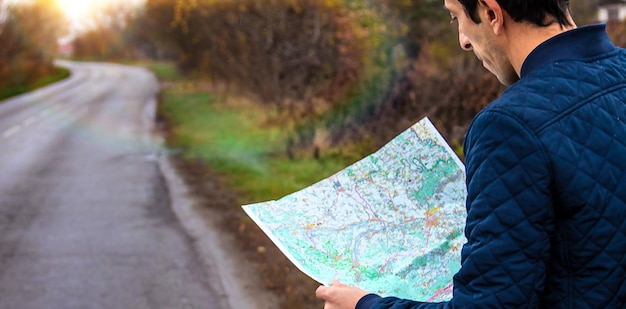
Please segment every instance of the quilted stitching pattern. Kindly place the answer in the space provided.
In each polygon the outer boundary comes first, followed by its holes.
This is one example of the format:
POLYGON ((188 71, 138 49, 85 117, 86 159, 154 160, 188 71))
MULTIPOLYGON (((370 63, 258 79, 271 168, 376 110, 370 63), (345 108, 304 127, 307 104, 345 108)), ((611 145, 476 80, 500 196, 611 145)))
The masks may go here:
MULTIPOLYGON (((548 79, 527 78, 510 87, 500 100, 493 103, 477 117, 468 136, 467 153, 476 162, 468 162, 468 179, 470 183, 468 201, 468 227, 470 243, 463 253, 464 257, 470 256, 472 260, 465 264, 458 278, 460 285, 475 285, 478 281, 489 287, 513 285, 517 288, 504 291, 492 290, 493 296, 479 304, 473 299, 472 307, 522 307, 530 304, 518 303, 505 304, 504 300, 540 299, 540 308, 626 308, 626 259, 623 252, 626 247, 626 134, 626 77, 620 70, 626 63, 626 54, 621 50, 618 55, 585 63, 557 62, 531 73, 552 77, 548 79), (499 246, 510 247, 509 257, 516 257, 521 252, 532 257, 543 246, 551 251, 551 255, 540 254, 544 259, 512 274, 507 261, 494 258, 508 253, 499 246), (540 175, 547 175, 554 190, 548 197, 537 191, 542 184, 528 183, 528 179, 537 182, 546 180, 540 175), (487 248, 496 252, 474 260, 476 242, 492 243, 487 248), (486 224, 494 239, 471 239, 471 233, 482 234, 481 226, 486 224), (544 286, 541 278, 535 278, 531 275, 544 267, 549 270, 544 286), (522 207, 523 214, 499 214, 502 207, 513 208, 522 207), (495 157, 503 166, 483 167, 495 157), (503 205, 498 208, 473 210, 482 205, 503 205), (537 144, 521 153, 519 145, 532 145, 537 144), (547 234, 554 234, 547 245, 543 243, 547 234), (483 259, 493 259, 494 263, 485 263, 483 259), (511 129, 511 121, 520 127, 511 129), (481 144, 490 140, 491 147, 481 144), (477 183, 470 181, 475 175, 477 183), (535 295, 543 289, 543 295, 535 295)), ((472 295, 480 290, 458 290, 472 295)))

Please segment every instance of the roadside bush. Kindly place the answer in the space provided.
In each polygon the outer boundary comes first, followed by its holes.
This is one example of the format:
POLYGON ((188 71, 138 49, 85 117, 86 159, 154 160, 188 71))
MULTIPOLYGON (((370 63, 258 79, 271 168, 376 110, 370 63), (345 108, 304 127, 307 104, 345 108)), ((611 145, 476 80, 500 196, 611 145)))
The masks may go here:
POLYGON ((5 92, 11 92, 11 88, 28 86, 45 76, 54 74, 56 71, 53 65, 53 61, 56 55, 57 41, 63 30, 60 13, 50 1, 40 0, 17 5, 7 6, 0 17, 0 41, 3 45, 0 49, 0 88, 5 92))

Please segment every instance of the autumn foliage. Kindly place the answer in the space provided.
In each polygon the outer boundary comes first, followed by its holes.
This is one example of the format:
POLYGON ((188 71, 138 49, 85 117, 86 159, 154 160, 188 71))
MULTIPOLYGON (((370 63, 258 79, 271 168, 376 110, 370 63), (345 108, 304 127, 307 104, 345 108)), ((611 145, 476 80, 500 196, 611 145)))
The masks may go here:
POLYGON ((616 26, 616 30, 614 32, 610 33, 611 37, 615 43, 615 44, 624 48, 626 48, 626 20, 623 20, 621 23, 616 26))
POLYGON ((9 90, 13 87, 18 87, 35 81, 52 73, 54 69, 53 61, 56 56, 57 46, 57 41, 64 29, 61 18, 61 12, 48 0, 38 0, 19 5, 3 5, 0 0, 0 24, 0 90, 9 90))
MULTIPOLYGON (((456 32, 439 0, 189 0, 147 0, 141 11, 117 22, 125 28, 117 37, 109 35, 111 25, 88 32, 76 41, 77 49, 86 54, 114 57, 134 55, 175 61, 183 72, 210 79, 217 84, 224 85, 232 92, 248 94, 268 110, 268 122, 279 124, 292 134, 285 153, 290 157, 303 156, 317 156, 332 149, 344 148, 362 155, 372 151, 424 116, 429 116, 448 141, 460 150, 466 127, 477 112, 504 89, 477 61, 472 54, 459 50, 456 32)), ((595 4, 578 4, 574 9, 577 16, 591 18, 595 4)))

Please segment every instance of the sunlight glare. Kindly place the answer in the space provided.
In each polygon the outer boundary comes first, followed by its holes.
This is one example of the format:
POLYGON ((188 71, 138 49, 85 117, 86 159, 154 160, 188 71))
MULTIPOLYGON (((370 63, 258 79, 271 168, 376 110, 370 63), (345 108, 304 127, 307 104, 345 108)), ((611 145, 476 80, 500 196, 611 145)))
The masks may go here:
POLYGON ((83 0, 57 0, 58 4, 62 11, 66 14, 68 18, 75 22, 85 21, 85 19, 88 19, 93 12, 93 1, 83 0))
MULTIPOLYGON (((122 5, 132 7, 138 7, 144 4, 146 0, 52 0, 60 9, 72 24, 77 25, 84 25, 89 23, 99 11, 113 5, 122 5)), ((0 9, 3 5, 22 4, 31 3, 37 0, 0 0, 0 9)))

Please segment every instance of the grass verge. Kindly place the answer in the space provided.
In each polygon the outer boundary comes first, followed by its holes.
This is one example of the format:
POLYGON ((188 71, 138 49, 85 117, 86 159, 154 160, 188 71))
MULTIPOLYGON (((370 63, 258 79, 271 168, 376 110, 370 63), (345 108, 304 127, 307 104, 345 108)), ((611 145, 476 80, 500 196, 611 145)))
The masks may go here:
POLYGON ((15 96, 35 90, 53 83, 64 79, 70 76, 70 73, 68 69, 60 67, 56 67, 54 74, 42 77, 30 84, 10 86, 0 89, 0 101, 15 96))
POLYGON ((201 81, 190 81, 178 80, 169 69, 161 67, 161 78, 169 81, 161 94, 159 109, 159 117, 165 130, 168 148, 178 153, 177 165, 195 196, 208 207, 217 208, 223 215, 222 222, 225 230, 234 234, 239 247, 248 261, 255 264, 265 288, 274 292, 281 300, 281 308, 321 308, 324 304, 314 297, 314 292, 319 284, 304 275, 292 265, 253 222, 241 210, 240 205, 275 199, 305 187, 326 177, 345 167, 350 159, 337 156, 328 156, 317 159, 310 158, 288 159, 285 154, 287 131, 278 124, 269 125, 266 119, 267 111, 261 106, 239 95, 225 95, 213 90, 209 84, 201 81))
POLYGON ((229 186, 242 193, 239 202, 249 203, 279 198, 287 194, 305 187, 331 174, 345 166, 345 162, 336 157, 288 159, 284 154, 286 139, 286 133, 281 126, 268 126, 264 124, 264 111, 262 107, 247 104, 244 106, 230 105, 218 96, 196 89, 192 82, 185 82, 169 87, 163 92, 160 107, 160 115, 166 119, 171 126, 169 146, 181 150, 186 159, 200 159, 206 161, 216 173, 222 175, 229 186))

